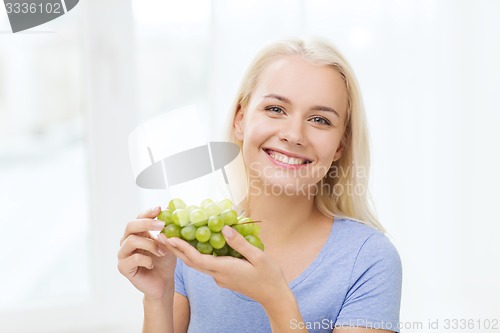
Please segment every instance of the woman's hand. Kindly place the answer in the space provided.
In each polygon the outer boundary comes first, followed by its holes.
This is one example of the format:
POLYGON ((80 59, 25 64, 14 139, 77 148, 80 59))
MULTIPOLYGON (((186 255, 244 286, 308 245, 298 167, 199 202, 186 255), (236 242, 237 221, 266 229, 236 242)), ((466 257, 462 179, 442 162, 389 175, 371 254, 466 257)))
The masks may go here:
POLYGON ((164 222, 154 219, 160 212, 160 207, 156 207, 141 214, 134 220, 128 223, 125 231, 120 243, 120 248, 118 252, 118 269, 120 273, 130 280, 132 284, 146 296, 152 299, 160 299, 164 297, 169 290, 169 284, 172 289, 176 262, 176 256, 170 251, 168 243, 162 244, 150 234, 149 230, 162 230, 164 226, 164 222))
POLYGON ((245 257, 248 260, 244 260, 226 256, 222 257, 216 257, 199 253, 197 250, 188 243, 178 238, 171 238, 166 241, 172 248, 172 251, 188 266, 212 276, 218 286, 232 290, 251 298, 263 305, 264 308, 272 304, 274 300, 282 295, 287 295, 291 294, 281 268, 274 262, 261 250, 247 242, 245 238, 229 226, 225 226, 222 231, 228 245, 245 257))

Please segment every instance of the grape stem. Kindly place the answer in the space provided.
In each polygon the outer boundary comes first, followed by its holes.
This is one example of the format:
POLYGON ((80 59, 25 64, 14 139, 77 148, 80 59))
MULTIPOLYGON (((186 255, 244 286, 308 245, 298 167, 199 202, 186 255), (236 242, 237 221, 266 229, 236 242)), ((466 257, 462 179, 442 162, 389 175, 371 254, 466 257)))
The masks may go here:
POLYGON ((251 222, 236 223, 237 225, 241 225, 253 223, 260 223, 264 221, 249 221, 251 222))

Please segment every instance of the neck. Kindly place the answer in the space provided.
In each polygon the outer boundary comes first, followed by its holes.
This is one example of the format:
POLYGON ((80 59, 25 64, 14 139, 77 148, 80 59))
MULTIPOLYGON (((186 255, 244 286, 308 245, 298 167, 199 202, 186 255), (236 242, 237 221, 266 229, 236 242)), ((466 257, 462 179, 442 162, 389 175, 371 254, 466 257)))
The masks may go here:
POLYGON ((261 229, 261 237, 266 244, 273 244, 288 243, 297 237, 300 237, 303 232, 310 228, 310 222, 321 213, 317 210, 314 203, 314 197, 305 195, 294 195, 288 196, 286 195, 261 194, 257 195, 250 195, 248 203, 249 205, 251 218, 256 221, 263 221, 259 224, 261 229))

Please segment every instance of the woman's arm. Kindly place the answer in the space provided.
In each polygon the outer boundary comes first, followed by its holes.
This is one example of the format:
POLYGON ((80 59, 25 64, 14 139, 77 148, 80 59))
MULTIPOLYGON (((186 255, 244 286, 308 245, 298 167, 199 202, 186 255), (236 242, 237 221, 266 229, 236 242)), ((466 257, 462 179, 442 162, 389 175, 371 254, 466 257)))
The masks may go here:
POLYGON ((153 332, 169 333, 173 332, 178 333, 183 333, 187 332, 190 316, 190 311, 188 298, 178 293, 173 292, 173 284, 167 288, 169 288, 168 296, 164 299, 151 299, 145 296, 143 301, 144 311, 143 333, 155 333, 153 332))
POLYGON ((187 301, 174 296, 174 275, 177 260, 170 247, 164 240, 166 240, 162 233, 156 239, 150 234, 150 230, 162 230, 165 223, 153 219, 160 213, 160 208, 156 207, 139 215, 137 219, 128 223, 120 243, 120 248, 118 252, 118 270, 140 291, 144 294, 143 304, 144 308, 144 315, 143 332, 160 332, 165 333, 174 331, 174 327, 180 331, 183 326, 187 329, 187 322, 185 317, 189 318, 189 311, 187 301))
POLYGON ((181 294, 175 292, 174 299, 174 308, 173 312, 174 316, 174 333, 186 333, 189 325, 190 317, 190 308, 188 298, 181 294))
MULTIPOLYGON (((280 293, 273 293, 273 297, 266 303, 262 304, 267 315, 270 321, 271 328, 273 333, 289 333, 291 330, 291 323, 296 322, 303 322, 303 321, 297 302, 293 294, 290 289, 286 288, 280 293)), ((298 328, 293 330, 293 332, 307 332, 307 330, 304 326, 302 329, 298 328)))
POLYGON ((169 283, 167 294, 165 298, 159 299, 152 299, 145 295, 143 302, 144 312, 143 333, 173 333, 174 331, 173 308, 174 290, 173 283, 169 283))

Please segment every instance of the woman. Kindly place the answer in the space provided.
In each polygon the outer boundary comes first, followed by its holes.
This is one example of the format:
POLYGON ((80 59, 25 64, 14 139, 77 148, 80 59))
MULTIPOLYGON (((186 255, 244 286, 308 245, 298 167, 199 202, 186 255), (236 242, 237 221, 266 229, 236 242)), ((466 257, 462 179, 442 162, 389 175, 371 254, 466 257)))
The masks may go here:
POLYGON ((243 205, 247 214, 254 220, 262 220, 260 236, 265 246, 264 252, 251 245, 230 227, 224 227, 223 233, 229 245, 244 256, 246 260, 200 254, 186 242, 175 238, 167 239, 161 235, 156 239, 150 235, 149 230, 162 230, 163 224, 155 219, 161 208, 150 209, 128 224, 119 249, 119 269, 144 295, 144 332, 187 332, 254 332, 399 332, 398 326, 401 289, 401 265, 398 253, 387 237, 371 210, 367 192, 369 152, 366 122, 358 87, 351 68, 335 48, 323 41, 286 40, 274 43, 262 51, 249 68, 239 92, 230 119, 230 139, 241 146, 248 177, 248 195, 243 205))

